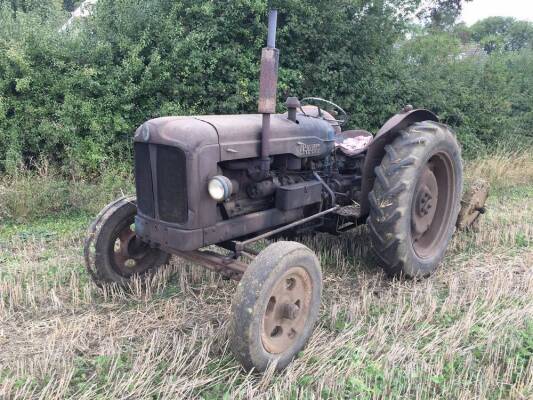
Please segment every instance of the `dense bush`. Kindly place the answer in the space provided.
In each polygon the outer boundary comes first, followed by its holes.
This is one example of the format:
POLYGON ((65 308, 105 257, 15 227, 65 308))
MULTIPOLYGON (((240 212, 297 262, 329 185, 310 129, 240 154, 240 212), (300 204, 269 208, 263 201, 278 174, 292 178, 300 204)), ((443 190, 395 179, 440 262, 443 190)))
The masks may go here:
MULTIPOLYGON (((252 112, 256 109, 259 54, 266 35, 267 0, 206 1, 186 0, 100 0, 92 17, 75 25, 67 32, 58 31, 67 16, 61 5, 71 7, 73 3, 51 0, 41 2, 19 1, 36 8, 16 11, 4 4, 0 9, 0 169, 13 173, 22 165, 30 166, 41 158, 49 160, 73 177, 97 175, 103 167, 131 160, 131 132, 144 120, 163 115, 175 114, 252 112)), ((375 129, 403 105, 408 103, 433 109, 459 132, 467 154, 482 151, 512 137, 527 141, 533 117, 533 55, 527 40, 520 50, 503 48, 488 54, 482 51, 472 55, 458 33, 418 32, 405 41, 408 17, 415 11, 418 0, 365 1, 355 0, 322 0, 311 2, 289 0, 281 2, 278 46, 281 50, 280 103, 287 95, 327 97, 344 106, 352 114, 351 125, 375 129)), ((469 40, 483 40, 473 33, 469 32, 469 40)))
POLYGON ((467 156, 487 151, 494 151, 495 147, 512 149, 531 142, 533 122, 533 51, 524 49, 517 51, 487 54, 476 45, 464 45, 455 36, 444 33, 434 33, 415 37, 403 44, 399 52, 398 79, 402 84, 401 92, 405 94, 407 100, 435 111, 443 121, 452 126, 457 130, 467 156))

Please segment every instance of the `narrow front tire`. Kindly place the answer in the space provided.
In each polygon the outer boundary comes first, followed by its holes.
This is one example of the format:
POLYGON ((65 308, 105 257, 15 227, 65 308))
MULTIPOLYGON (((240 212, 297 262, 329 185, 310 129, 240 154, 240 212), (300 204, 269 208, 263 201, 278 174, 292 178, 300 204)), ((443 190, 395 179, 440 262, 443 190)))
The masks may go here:
POLYGON ((136 198, 132 196, 125 196, 111 203, 102 210, 90 226, 85 240, 84 251, 85 260, 87 269, 96 284, 100 286, 106 283, 113 283, 123 286, 127 285, 134 276, 144 277, 155 272, 158 268, 168 262, 170 255, 158 249, 151 248, 135 236, 134 219, 137 212, 136 198))
POLYGON ((304 347, 312 333, 319 314, 322 285, 321 267, 315 254, 307 247, 299 243, 281 241, 270 245, 261 252, 249 266, 239 284, 232 303, 231 328, 231 347, 236 357, 247 370, 265 371, 272 363, 278 371, 285 368, 304 347))

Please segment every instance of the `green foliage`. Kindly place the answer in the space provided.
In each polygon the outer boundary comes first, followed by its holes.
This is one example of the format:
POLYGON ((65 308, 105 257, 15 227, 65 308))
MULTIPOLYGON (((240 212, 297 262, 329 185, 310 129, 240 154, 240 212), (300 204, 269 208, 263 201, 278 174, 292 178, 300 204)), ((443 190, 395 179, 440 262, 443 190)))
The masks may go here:
POLYGON ((526 21, 518 21, 510 17, 490 17, 474 24, 470 30, 472 39, 482 45, 485 51, 490 53, 494 51, 515 51, 525 49, 533 50, 533 23, 526 21))
POLYGON ((471 0, 425 0, 417 15, 426 25, 433 29, 445 29, 451 27, 459 16, 461 14, 463 2, 473 1, 471 0))
POLYGON ((520 52, 507 52, 487 55, 475 45, 462 45, 458 37, 448 33, 432 33, 417 36, 406 42, 400 48, 397 69, 401 75, 397 78, 402 82, 402 92, 406 94, 406 101, 433 110, 446 123, 455 128, 467 155, 473 155, 502 146, 510 148, 517 147, 518 143, 531 143, 531 127, 533 123, 533 53, 527 50, 520 52))
MULTIPOLYGON (((59 32, 70 10, 80 2, 55 0, 37 1, 0 1, 0 170, 14 174, 22 166, 31 168, 43 158, 59 167, 61 174, 75 178, 96 176, 111 166, 130 162, 132 153, 131 136, 136 127, 147 119, 168 115, 255 112, 257 106, 259 55, 265 41, 267 0, 247 0, 204 2, 193 0, 100 0, 90 18, 76 21, 66 32, 59 32)), ((467 151, 473 153, 494 145, 503 138, 525 137, 532 122, 532 51, 519 43, 531 28, 513 28, 512 44, 487 56, 463 57, 464 47, 453 33, 420 33, 405 42, 409 18, 415 13, 419 0, 396 0, 382 1, 342 0, 306 2, 289 0, 271 2, 280 8, 278 46, 281 50, 279 105, 287 95, 305 96, 314 95, 332 99, 352 113, 351 125, 376 130, 392 114, 408 103, 433 109, 458 130, 467 151)), ((474 39, 482 34, 464 31, 474 39)))
MULTIPOLYGON (((24 19, 25 15, 29 13, 36 15, 44 19, 56 18, 61 13, 65 10, 63 0, 0 0, 0 8, 9 11, 13 19, 22 18, 24 19)), ((3 24, 3 18, 0 18, 0 20, 3 24)))

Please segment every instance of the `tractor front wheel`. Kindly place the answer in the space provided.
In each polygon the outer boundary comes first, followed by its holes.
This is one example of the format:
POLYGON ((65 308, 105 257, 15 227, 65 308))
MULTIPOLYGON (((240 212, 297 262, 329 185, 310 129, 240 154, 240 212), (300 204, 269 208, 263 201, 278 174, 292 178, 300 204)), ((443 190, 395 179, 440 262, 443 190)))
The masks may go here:
POLYGON ((430 121, 412 124, 406 129, 390 144, 385 147, 386 153, 380 165, 375 169, 376 179, 373 189, 369 195, 371 210, 368 222, 374 252, 383 268, 391 275, 403 275, 407 277, 425 277, 434 271, 443 258, 453 233, 459 212, 463 178, 460 148, 454 135, 447 126, 430 121))
POLYGON ((231 347, 236 357, 246 369, 262 372, 274 363, 277 370, 284 369, 305 345, 312 333, 319 314, 322 285, 321 267, 315 254, 304 245, 294 242, 281 241, 270 245, 259 254, 248 267, 239 284, 232 304, 231 337, 231 347))
POLYGON ((136 200, 134 196, 120 198, 103 209, 90 226, 85 242, 84 251, 86 266, 91 276, 97 285, 105 283, 115 283, 122 286, 127 285, 133 276, 139 276, 143 277, 155 271, 158 267, 167 263, 170 255, 160 250, 152 248, 137 238, 135 234, 134 219, 137 212, 136 200))

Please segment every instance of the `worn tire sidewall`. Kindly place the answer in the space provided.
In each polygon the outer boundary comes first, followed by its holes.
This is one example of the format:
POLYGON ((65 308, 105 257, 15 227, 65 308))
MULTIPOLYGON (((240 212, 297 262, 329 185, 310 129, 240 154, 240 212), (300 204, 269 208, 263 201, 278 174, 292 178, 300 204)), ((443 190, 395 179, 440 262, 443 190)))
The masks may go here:
POLYGON ((424 149, 425 156, 419 159, 420 162, 414 172, 413 178, 409 187, 407 199, 407 211, 402 221, 403 228, 407 233, 407 239, 399 245, 405 248, 399 252, 404 252, 408 257, 407 263, 404 266, 404 273, 412 277, 426 276, 432 273, 443 259, 449 243, 455 230, 455 225, 460 208, 460 201, 462 193, 462 162, 459 147, 455 139, 451 140, 447 137, 449 134, 445 131, 440 131, 439 139, 432 142, 424 149), (423 172, 424 167, 431 157, 440 152, 446 153, 450 158, 455 176, 455 196, 453 200, 452 210, 447 224, 446 231, 437 252, 431 257, 425 258, 421 258, 416 254, 412 244, 411 235, 411 216, 416 186, 423 172))
POLYGON ((286 367, 305 346, 313 331, 319 315, 322 290, 322 275, 319 261, 313 251, 300 243, 283 241, 274 243, 266 249, 251 263, 238 286, 232 307, 232 335, 233 347, 236 351, 236 355, 247 369, 254 368, 259 371, 264 371, 271 363, 276 362, 276 369, 280 370, 286 367), (282 354, 273 354, 266 351, 262 342, 263 318, 269 299, 268 295, 286 272, 296 266, 304 268, 311 280, 311 297, 309 307, 309 314, 303 331, 291 347, 282 354), (252 289, 257 286, 257 290, 252 289))

